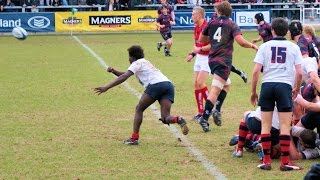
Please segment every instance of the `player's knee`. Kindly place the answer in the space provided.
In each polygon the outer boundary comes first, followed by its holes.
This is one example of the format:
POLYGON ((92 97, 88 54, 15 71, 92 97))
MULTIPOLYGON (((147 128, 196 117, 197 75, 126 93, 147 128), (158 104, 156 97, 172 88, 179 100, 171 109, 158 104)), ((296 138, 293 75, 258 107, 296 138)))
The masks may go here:
POLYGON ((231 84, 231 82, 230 78, 228 78, 225 84, 225 86, 230 86, 231 84))
POLYGON ((251 111, 247 111, 243 113, 243 117, 242 121, 245 122, 247 117, 251 111))
POLYGON ((200 81, 196 81, 195 84, 195 89, 201 89, 205 87, 206 86, 204 82, 200 81))
POLYGON ((223 89, 224 85, 225 84, 220 81, 215 79, 213 79, 212 82, 212 86, 214 86, 220 89, 221 91, 223 89))

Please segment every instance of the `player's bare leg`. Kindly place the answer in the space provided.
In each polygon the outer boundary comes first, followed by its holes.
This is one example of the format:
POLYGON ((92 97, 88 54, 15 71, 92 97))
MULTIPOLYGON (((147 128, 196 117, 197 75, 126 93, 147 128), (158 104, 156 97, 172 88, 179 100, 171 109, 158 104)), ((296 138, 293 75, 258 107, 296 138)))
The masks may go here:
POLYGON ((223 88, 226 82, 226 81, 219 76, 215 74, 214 73, 211 89, 209 95, 206 101, 204 112, 201 118, 199 123, 201 126, 204 132, 206 132, 210 131, 209 129, 209 125, 208 120, 218 96, 223 88))
POLYGON ((165 56, 171 56, 170 51, 173 41, 171 37, 170 39, 166 40, 166 45, 164 50, 165 54, 165 56))
POLYGON ((171 108, 172 102, 170 100, 166 99, 162 99, 160 100, 161 112, 161 119, 163 123, 168 124, 173 124, 175 123, 180 125, 182 132, 185 135, 187 135, 189 130, 186 122, 183 118, 184 117, 178 116, 174 116, 170 115, 171 108))
POLYGON ((143 117, 143 113, 145 110, 147 108, 156 101, 155 100, 147 94, 145 93, 144 92, 140 99, 138 104, 136 107, 134 119, 133 126, 133 132, 131 138, 128 138, 130 139, 124 141, 124 144, 133 145, 137 145, 138 143, 139 136, 139 132, 143 117))
POLYGON ((213 116, 214 123, 218 126, 221 126, 222 124, 221 108, 225 99, 230 88, 231 82, 230 78, 229 77, 227 81, 226 82, 226 83, 223 88, 220 92, 218 98, 217 96, 216 107, 212 114, 213 116))

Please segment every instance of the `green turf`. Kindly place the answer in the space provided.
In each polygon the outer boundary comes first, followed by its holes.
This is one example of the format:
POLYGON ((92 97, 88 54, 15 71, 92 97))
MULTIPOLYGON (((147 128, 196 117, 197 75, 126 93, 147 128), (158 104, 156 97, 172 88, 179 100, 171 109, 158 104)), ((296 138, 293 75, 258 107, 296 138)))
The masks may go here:
MULTIPOLYGON (((122 144, 123 140, 131 135, 132 129, 132 122, 135 106, 139 100, 121 85, 100 96, 95 95, 92 88, 103 85, 115 78, 106 72, 96 59, 70 36, 30 36, 24 41, 18 41, 12 37, 2 36, 0 40, 1 55, 0 66, 0 179, 142 179, 209 179, 213 178, 196 158, 161 124, 149 109, 145 113, 140 135, 140 145, 135 147, 129 147, 122 144)), ((231 74, 232 86, 223 107, 223 127, 212 126, 212 132, 204 134, 200 126, 190 121, 196 110, 193 91, 193 63, 186 63, 185 57, 192 47, 193 37, 192 32, 180 33, 173 32, 174 42, 172 49, 172 57, 164 57, 163 51, 157 52, 155 43, 161 40, 161 36, 157 33, 78 35, 77 37, 103 58, 106 64, 124 70, 129 66, 127 49, 130 45, 138 44, 144 47, 146 59, 150 61, 174 82, 176 90, 175 102, 172 108, 172 114, 177 114, 186 117, 189 123, 190 132, 187 137, 228 179, 301 179, 317 160, 297 161, 300 165, 304 166, 305 170, 293 172, 279 172, 279 160, 274 161, 272 170, 267 172, 256 169, 258 163, 257 154, 244 152, 244 158, 236 159, 231 157, 232 148, 228 144, 230 137, 237 133, 238 125, 244 111, 255 109, 250 104, 249 98, 250 92, 250 79, 246 85, 236 74, 231 74)), ((234 65, 243 70, 250 76, 253 65, 254 51, 250 49, 244 49, 236 45, 234 51, 234 65)), ((136 90, 143 93, 143 88, 133 76, 128 82, 136 90)), ((247 32, 243 35, 250 40, 257 37, 257 32, 247 32)))

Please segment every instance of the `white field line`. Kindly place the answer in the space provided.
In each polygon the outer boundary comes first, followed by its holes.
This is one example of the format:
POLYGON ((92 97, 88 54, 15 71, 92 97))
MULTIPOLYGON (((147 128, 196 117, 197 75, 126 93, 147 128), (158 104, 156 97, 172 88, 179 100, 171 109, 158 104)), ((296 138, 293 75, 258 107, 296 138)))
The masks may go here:
MULTIPOLYGON (((172 125, 170 126, 164 125, 177 139, 181 139, 181 144, 188 149, 191 154, 199 161, 200 161, 210 174, 217 179, 227 179, 217 168, 214 164, 207 159, 200 150, 193 145, 187 138, 187 137, 182 134, 176 127, 172 125)), ((72 36, 76 41, 94 57, 95 57, 102 67, 106 69, 108 66, 103 59, 98 55, 89 47, 81 41, 78 37, 74 36, 72 36)), ((136 90, 129 85, 129 83, 125 82, 122 84, 134 95, 138 98, 140 99, 141 95, 141 93, 136 90)), ((158 110, 154 104, 149 107, 154 115, 158 118, 161 117, 160 111, 158 110)))

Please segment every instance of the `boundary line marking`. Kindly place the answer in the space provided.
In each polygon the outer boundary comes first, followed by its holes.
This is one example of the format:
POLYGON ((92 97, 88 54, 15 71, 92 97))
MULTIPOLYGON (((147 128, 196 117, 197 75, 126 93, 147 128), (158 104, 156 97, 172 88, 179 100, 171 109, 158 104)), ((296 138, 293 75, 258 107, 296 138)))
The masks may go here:
MULTIPOLYGON (((188 140, 186 136, 181 133, 175 126, 170 126, 164 125, 177 139, 181 139, 181 144, 188 149, 191 154, 204 166, 211 175, 217 179, 227 179, 224 174, 221 173, 216 166, 205 157, 201 151, 197 148, 188 140)), ((81 41, 78 37, 74 36, 72 36, 76 41, 94 57, 95 57, 100 64, 103 68, 107 68, 108 66, 105 62, 103 58, 102 58, 97 54, 89 47, 81 41)), ((129 91, 139 99, 140 98, 142 94, 130 86, 129 83, 125 82, 123 83, 122 83, 129 91)), ((160 111, 158 110, 154 104, 152 104, 149 108, 156 117, 156 118, 161 117, 160 111)))

